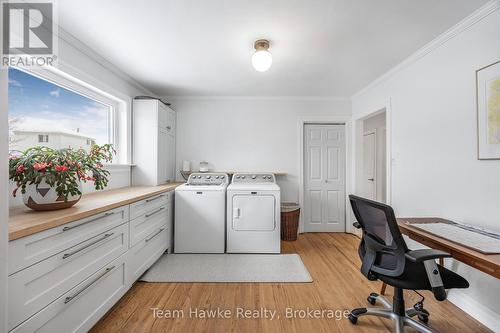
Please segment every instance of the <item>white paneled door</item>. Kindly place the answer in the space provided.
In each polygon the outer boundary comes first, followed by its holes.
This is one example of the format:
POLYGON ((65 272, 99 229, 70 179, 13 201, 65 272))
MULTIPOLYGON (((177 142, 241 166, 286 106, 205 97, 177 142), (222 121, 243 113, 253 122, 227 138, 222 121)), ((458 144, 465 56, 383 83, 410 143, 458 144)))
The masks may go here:
POLYGON ((366 198, 376 200, 376 138, 376 132, 371 132, 365 134, 363 138, 363 194, 366 198))
POLYGON ((304 228, 306 232, 345 232, 345 125, 307 124, 304 127, 304 228))

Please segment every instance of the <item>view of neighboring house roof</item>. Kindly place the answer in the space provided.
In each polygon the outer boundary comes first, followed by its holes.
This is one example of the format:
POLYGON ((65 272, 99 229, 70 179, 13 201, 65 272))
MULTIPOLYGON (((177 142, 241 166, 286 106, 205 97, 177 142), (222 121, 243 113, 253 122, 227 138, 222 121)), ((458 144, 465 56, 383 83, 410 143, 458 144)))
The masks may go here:
POLYGON ((93 137, 85 135, 81 133, 76 133, 57 130, 56 131, 44 130, 14 130, 13 133, 16 134, 54 134, 70 136, 87 139, 96 140, 93 137))

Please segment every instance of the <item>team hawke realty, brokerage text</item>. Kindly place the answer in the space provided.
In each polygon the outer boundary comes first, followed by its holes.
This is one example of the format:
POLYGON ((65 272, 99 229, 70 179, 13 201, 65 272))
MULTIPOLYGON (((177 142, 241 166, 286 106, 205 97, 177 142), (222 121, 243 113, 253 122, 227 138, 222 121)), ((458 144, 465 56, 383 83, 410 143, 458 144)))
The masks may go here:
POLYGON ((173 309, 150 308, 154 318, 167 319, 187 318, 190 319, 262 319, 271 320, 278 319, 282 316, 286 319, 320 319, 324 318, 329 319, 340 320, 348 317, 350 310, 320 309, 314 309, 309 307, 298 309, 288 307, 281 311, 274 309, 261 308, 253 309, 246 309, 241 307, 237 307, 233 309, 225 309, 218 307, 213 309, 205 308, 173 309))

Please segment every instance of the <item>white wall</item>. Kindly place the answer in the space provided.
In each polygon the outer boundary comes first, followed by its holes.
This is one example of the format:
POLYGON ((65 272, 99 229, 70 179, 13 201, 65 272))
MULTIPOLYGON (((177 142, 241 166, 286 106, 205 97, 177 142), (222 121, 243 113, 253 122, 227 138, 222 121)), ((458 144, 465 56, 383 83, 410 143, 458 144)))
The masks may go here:
POLYGON ((131 163, 131 120, 132 98, 138 95, 154 95, 149 91, 141 86, 129 76, 118 69, 99 55, 70 35, 63 31, 60 31, 59 46, 58 69, 67 74, 105 93, 109 94, 109 97, 118 99, 120 100, 119 107, 121 109, 115 127, 120 128, 118 141, 120 145, 119 149, 124 157, 120 159, 119 163, 126 164, 131 163))
POLYGON ((298 124, 300 117, 331 117, 337 115, 350 115, 350 101, 330 100, 260 99, 229 98, 225 99, 172 99, 174 109, 177 113, 177 170, 181 169, 183 160, 191 161, 191 168, 197 170, 201 160, 209 161, 211 170, 222 171, 250 171, 287 172, 288 176, 278 178, 282 193, 282 201, 298 202, 299 166, 299 128, 298 124))
MULTIPOLYGON (((120 100, 119 107, 121 108, 117 126, 121 129, 119 140, 120 146, 118 147, 125 158, 121 158, 120 163, 126 164, 131 162, 131 110, 133 97, 139 95, 153 95, 148 91, 86 46, 63 31, 60 31, 58 59, 58 70, 69 76, 95 88, 96 88, 112 97, 120 100)), ((122 165, 114 166, 112 165, 106 168, 111 172, 107 189, 111 189, 130 185, 131 165, 122 165)), ((11 206, 22 205, 22 201, 20 193, 15 199, 9 194, 9 201, 11 206)), ((92 182, 84 184, 83 189, 85 193, 94 191, 92 182)))
MULTIPOLYGON (((355 119, 377 110, 390 99, 391 113, 390 121, 392 149, 392 203, 398 216, 439 216, 500 231, 500 161, 477 161, 475 71, 484 66, 500 60, 500 0, 490 3, 430 46, 402 66, 353 97, 353 113, 355 119)), ((472 285, 468 290, 450 292, 449 299, 473 315, 494 330, 498 330, 500 323, 500 280, 480 272, 456 261, 452 268, 467 278, 472 285)))
MULTIPOLYGON (((152 94, 141 87, 89 49, 70 36, 66 36, 67 40, 71 40, 71 44, 65 40, 59 39, 59 69, 65 73, 122 100, 122 106, 124 110, 123 116, 118 121, 124 122, 127 131, 120 132, 120 142, 124 143, 120 147, 128 157, 127 161, 131 161, 130 128, 131 102, 133 97, 137 95, 152 94)), ((7 227, 8 209, 6 200, 0 200, 0 332, 6 332, 7 314, 6 302, 7 298, 7 254, 8 234, 7 227)), ((8 112, 7 107, 7 71, 1 69, 0 77, 0 156, 7 156, 7 144, 8 140, 7 119, 8 112)), ((108 189, 126 186, 130 185, 130 166, 108 166, 111 172, 108 189)), ((0 188, 3 192, 0 197, 10 197, 10 204, 21 204, 20 195, 15 199, 7 192, 9 188, 7 167, 7 163, 0 163, 0 188)), ((93 191, 92 187, 88 184, 83 187, 85 192, 93 191)))

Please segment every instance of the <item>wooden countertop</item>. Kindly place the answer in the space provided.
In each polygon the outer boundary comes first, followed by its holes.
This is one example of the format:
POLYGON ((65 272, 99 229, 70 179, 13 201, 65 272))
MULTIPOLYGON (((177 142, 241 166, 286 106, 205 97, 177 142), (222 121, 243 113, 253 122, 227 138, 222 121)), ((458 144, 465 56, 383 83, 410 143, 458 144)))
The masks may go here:
POLYGON ((85 194, 77 204, 70 208, 52 211, 40 212, 34 211, 24 206, 15 207, 10 210, 8 226, 9 234, 9 240, 13 240, 24 237, 55 227, 122 206, 165 192, 172 191, 183 183, 173 183, 159 186, 136 186, 96 192, 85 194))
POLYGON ((444 238, 438 236, 427 232, 411 225, 414 223, 434 223, 438 222, 443 223, 449 223, 449 221, 445 219, 433 217, 428 218, 397 218, 398 225, 402 233, 408 236, 412 239, 431 248, 442 250, 451 254, 454 258, 488 274, 500 279, 500 254, 485 254, 473 249, 444 238))

